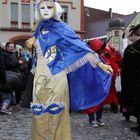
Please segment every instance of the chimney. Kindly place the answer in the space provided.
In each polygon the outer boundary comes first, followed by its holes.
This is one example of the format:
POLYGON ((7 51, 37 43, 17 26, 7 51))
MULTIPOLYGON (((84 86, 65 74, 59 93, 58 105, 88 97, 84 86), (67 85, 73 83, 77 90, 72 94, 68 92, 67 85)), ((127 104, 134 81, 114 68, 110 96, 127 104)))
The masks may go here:
POLYGON ((109 8, 109 16, 112 20, 113 17, 112 8, 109 8))

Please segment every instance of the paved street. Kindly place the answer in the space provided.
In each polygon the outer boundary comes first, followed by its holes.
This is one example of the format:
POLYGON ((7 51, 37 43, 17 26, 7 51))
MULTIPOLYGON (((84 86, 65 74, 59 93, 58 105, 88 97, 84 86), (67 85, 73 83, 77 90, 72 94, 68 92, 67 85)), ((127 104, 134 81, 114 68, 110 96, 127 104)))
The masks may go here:
MULTIPOLYGON (((106 125, 104 127, 100 127, 94 128, 95 127, 89 125, 88 123, 88 119, 87 115, 77 112, 72 112, 71 115, 71 120, 72 134, 73 140, 140 140, 140 138, 137 137, 135 133, 131 132, 130 133, 129 127, 131 126, 135 126, 136 122, 136 119, 132 117, 130 122, 126 122, 120 113, 115 114, 110 112, 108 107, 105 107, 103 115, 103 119, 106 125)), ((0 115, 0 140, 31 140, 31 116, 30 109, 25 109, 19 110, 15 108, 12 115, 0 115)))

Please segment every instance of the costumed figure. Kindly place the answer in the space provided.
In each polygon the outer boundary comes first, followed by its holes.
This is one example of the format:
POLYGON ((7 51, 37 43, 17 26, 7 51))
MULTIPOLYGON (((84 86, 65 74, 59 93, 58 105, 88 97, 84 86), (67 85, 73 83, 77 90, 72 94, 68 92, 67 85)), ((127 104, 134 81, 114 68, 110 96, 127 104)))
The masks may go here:
POLYGON ((112 72, 112 68, 108 65, 104 64, 97 54, 90 49, 68 25, 58 20, 61 17, 62 9, 58 3, 52 0, 37 0, 36 5, 35 17, 38 21, 35 27, 35 31, 32 38, 26 41, 27 47, 31 49, 33 45, 36 53, 35 58, 36 62, 36 70, 34 80, 33 98, 33 102, 31 106, 33 115, 32 122, 32 140, 71 140, 71 135, 69 115, 69 95, 70 97, 70 106, 71 110, 79 110, 86 109, 90 107, 98 104, 105 100, 108 95, 108 90, 110 87, 112 76, 109 72, 112 72))
POLYGON ((114 113, 116 113, 118 108, 117 93, 116 94, 115 82, 117 73, 121 66, 121 63, 122 59, 121 54, 118 53, 115 48, 114 48, 109 44, 108 46, 107 44, 111 37, 103 43, 102 44, 101 40, 97 39, 92 40, 89 44, 89 45, 93 51, 97 52, 104 60, 106 63, 112 67, 113 71, 112 81, 111 86, 110 88, 108 97, 107 97, 105 101, 100 104, 94 107, 88 109, 84 111, 84 112, 89 114, 94 112, 101 108, 103 105, 112 104, 113 104, 112 107, 113 105, 112 111, 113 109, 114 113))

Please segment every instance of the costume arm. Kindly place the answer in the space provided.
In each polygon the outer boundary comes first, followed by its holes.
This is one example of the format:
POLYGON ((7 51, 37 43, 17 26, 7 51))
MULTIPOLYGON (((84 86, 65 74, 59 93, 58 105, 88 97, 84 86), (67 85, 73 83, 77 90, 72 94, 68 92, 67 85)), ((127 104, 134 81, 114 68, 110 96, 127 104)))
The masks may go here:
POLYGON ((108 73, 112 73, 113 71, 112 67, 109 65, 107 65, 100 61, 100 62, 97 63, 98 66, 104 71, 108 73))
POLYGON ((95 67, 99 66, 102 70, 108 73, 114 72, 113 71, 113 70, 110 65, 104 64, 99 57, 100 56, 96 53, 92 54, 94 53, 89 53, 86 57, 87 60, 90 60, 90 64, 94 67, 95 67))
POLYGON ((29 38, 25 43, 27 49, 31 52, 32 50, 32 48, 35 42, 35 38, 33 37, 31 38, 29 38))

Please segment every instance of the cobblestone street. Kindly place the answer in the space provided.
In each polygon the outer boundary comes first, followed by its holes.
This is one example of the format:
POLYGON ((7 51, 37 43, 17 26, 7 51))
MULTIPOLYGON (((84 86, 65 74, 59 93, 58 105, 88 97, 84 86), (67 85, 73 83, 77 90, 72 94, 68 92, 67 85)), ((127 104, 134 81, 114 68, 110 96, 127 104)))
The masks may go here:
MULTIPOLYGON (((77 112, 73 112, 69 115, 71 115, 71 120, 72 134, 73 140, 140 140, 140 138, 137 137, 136 133, 130 132, 129 127, 135 126, 136 122, 136 119, 132 117, 130 122, 126 122, 120 113, 115 114, 110 112, 106 107, 103 114, 103 119, 106 125, 103 127, 98 127, 96 128, 88 124, 88 118, 86 114, 84 114, 77 112)), ((20 110, 14 109, 14 110, 12 115, 0 115, 0 140, 31 140, 31 116, 30 109, 24 109, 20 110)))

